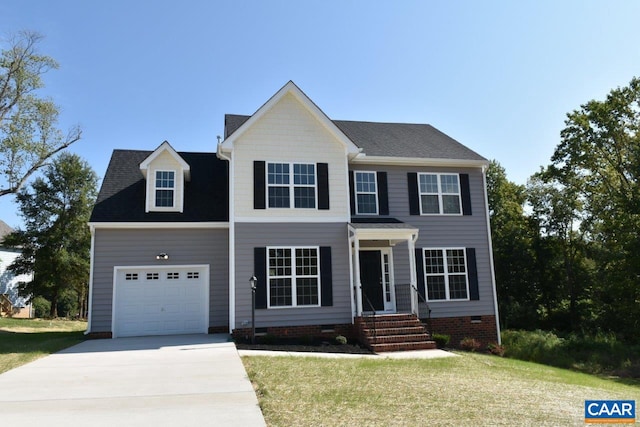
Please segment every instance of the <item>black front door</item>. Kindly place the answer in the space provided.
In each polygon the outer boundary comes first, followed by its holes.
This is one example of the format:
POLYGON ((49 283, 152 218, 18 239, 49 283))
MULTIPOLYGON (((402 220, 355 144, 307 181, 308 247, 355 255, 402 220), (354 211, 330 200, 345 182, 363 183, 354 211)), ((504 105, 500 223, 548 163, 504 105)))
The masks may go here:
POLYGON ((359 255, 360 263, 360 279, 362 287, 362 299, 363 311, 384 311, 384 305, 382 281, 382 276, 381 251, 360 251, 359 255))

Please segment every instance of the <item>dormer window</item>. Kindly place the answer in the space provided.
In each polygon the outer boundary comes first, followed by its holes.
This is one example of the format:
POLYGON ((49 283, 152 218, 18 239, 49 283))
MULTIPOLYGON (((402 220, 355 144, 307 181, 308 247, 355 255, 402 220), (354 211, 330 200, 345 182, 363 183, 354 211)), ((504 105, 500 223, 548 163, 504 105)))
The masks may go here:
POLYGON ((175 187, 175 171, 156 171, 155 184, 155 207, 174 207, 175 187))
POLYGON ((185 202, 185 186, 191 176, 191 169, 189 164, 165 141, 144 160, 140 163, 140 169, 145 179, 146 195, 145 212, 171 212, 180 213, 184 212, 185 202))

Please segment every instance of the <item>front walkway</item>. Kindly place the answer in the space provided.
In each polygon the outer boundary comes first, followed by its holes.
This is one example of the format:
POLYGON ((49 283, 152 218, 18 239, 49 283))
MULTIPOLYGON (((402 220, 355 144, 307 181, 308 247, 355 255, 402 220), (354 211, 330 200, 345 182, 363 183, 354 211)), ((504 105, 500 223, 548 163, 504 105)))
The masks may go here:
POLYGON ((40 425, 51 427, 75 425, 96 426, 169 426, 200 425, 233 426, 265 426, 265 421, 259 408, 257 398, 233 343, 228 341, 228 335, 202 335, 169 336, 91 340, 17 368, 0 375, 0 425, 12 426, 25 425, 33 426, 40 425))

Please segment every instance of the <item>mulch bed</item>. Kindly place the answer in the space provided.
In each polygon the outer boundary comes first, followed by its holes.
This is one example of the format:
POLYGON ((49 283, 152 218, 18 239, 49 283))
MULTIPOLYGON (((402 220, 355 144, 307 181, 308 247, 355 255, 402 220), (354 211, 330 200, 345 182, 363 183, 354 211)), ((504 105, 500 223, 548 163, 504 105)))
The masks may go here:
POLYGON ((263 344, 258 341, 256 345, 246 341, 236 341, 236 348, 246 350, 263 350, 274 351, 297 352, 343 353, 350 354, 374 354, 370 350, 355 343, 337 344, 326 341, 322 341, 302 342, 298 340, 280 340, 263 344))

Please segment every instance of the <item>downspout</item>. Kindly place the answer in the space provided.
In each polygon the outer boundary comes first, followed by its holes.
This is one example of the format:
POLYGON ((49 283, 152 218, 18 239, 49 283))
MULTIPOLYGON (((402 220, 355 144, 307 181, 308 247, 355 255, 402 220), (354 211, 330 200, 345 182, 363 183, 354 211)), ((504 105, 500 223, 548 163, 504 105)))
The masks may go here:
POLYGON ((229 182, 229 240, 229 257, 228 261, 229 275, 229 332, 231 334, 235 325, 235 230, 234 207, 234 163, 231 156, 223 155, 221 147, 221 138, 219 135, 216 155, 219 159, 227 161, 229 164, 229 174, 228 178, 229 182))
POLYGON ((496 324, 497 336, 498 344, 501 345, 501 332, 499 316, 497 296, 495 275, 493 251, 491 233, 491 229, 489 213, 488 198, 486 179, 486 171, 487 167, 483 165, 482 169, 485 206, 487 234, 491 272, 492 287, 493 291, 494 308, 496 324))
POLYGON ((83 335, 91 334, 92 322, 92 303, 93 287, 94 265, 95 236, 95 226, 91 224, 90 225, 91 242, 90 247, 90 264, 89 287, 89 291, 87 309, 88 309, 87 313, 88 319, 87 328, 83 335))

